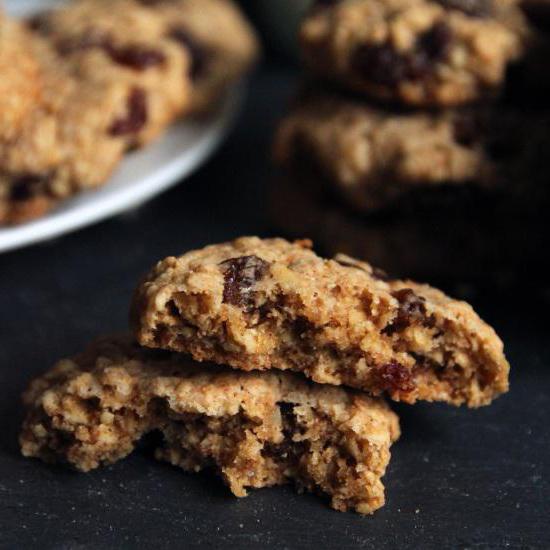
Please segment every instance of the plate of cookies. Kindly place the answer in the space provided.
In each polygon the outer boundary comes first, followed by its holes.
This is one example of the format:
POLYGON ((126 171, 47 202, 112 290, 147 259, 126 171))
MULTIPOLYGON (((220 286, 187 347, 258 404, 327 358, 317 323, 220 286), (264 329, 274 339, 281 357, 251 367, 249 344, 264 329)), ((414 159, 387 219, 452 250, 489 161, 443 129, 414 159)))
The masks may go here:
POLYGON ((239 110, 244 93, 243 78, 257 58, 258 44, 254 31, 235 4, 221 0, 180 0, 170 3, 135 0, 18 1, 5 2, 5 12, 0 12, 0 97, 0 252, 40 242, 89 225, 138 205, 183 180, 207 160, 224 137, 239 110))

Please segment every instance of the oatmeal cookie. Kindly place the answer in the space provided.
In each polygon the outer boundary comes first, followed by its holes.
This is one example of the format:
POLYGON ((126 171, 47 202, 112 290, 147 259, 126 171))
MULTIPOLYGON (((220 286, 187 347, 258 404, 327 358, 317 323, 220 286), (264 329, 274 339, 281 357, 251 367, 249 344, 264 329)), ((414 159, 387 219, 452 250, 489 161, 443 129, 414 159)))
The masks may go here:
POLYGON ((11 20, 0 11, 0 128, 0 141, 11 137, 16 133, 22 122, 40 98, 41 87, 38 66, 28 46, 28 39, 25 29, 15 21, 11 20))
POLYGON ((134 132, 139 132, 146 100, 138 88, 131 89, 123 83, 114 81, 102 86, 77 79, 59 59, 49 44, 39 37, 33 36, 30 42, 39 65, 42 82, 41 99, 25 117, 15 134, 0 143, 0 224, 18 223, 40 216, 61 201, 81 191, 102 185, 118 164, 127 148, 134 132), (113 132, 113 128, 126 127, 127 132, 113 132))
POLYGON ((168 35, 173 41, 188 51, 191 57, 190 71, 189 75, 192 83, 191 111, 198 114, 210 111, 217 103, 229 86, 239 80, 251 67, 258 57, 259 45, 255 32, 232 0, 140 0, 145 4, 151 5, 154 9, 160 11, 166 22, 168 35))
POLYGON ((338 0, 331 2, 319 2, 302 24, 301 41, 305 64, 317 75, 336 81, 345 87, 383 100, 396 101, 419 106, 445 106, 463 104, 496 92, 502 87, 507 67, 521 58, 528 45, 530 34, 524 17, 515 0, 338 0))
POLYGON ((31 25, 52 39, 61 53, 70 60, 80 72, 93 79, 128 79, 145 88, 159 112, 157 117, 170 119, 184 108, 189 112, 202 112, 212 108, 228 86, 241 77, 256 59, 258 45, 254 32, 234 3, 228 0, 79 0, 68 7, 45 14, 32 20, 31 25), (188 104, 180 88, 189 81, 191 85, 191 98, 188 104), (181 51, 189 61, 184 67, 178 66, 181 61, 181 51))
POLYGON ((322 181, 345 197, 353 208, 367 212, 407 205, 412 209, 412 203, 431 200, 437 203, 438 195, 446 201, 451 195, 512 193, 517 186, 535 185, 548 170, 544 167, 539 171, 541 154, 549 145, 547 133, 548 115, 538 112, 534 115, 502 105, 480 106, 431 112, 395 112, 330 93, 305 93, 280 124, 274 142, 274 160, 281 167, 322 181))
POLYGON ((282 239, 244 238, 190 252, 178 258, 170 257, 160 262, 137 289, 132 310, 132 323, 137 340, 145 346, 191 353, 198 360, 208 360, 245 370, 273 368, 300 372, 317 382, 336 385, 343 384, 379 395, 386 392, 392 399, 413 403, 419 399, 477 406, 487 404, 507 390, 509 366, 504 356, 502 342, 491 328, 480 319, 468 304, 451 299, 436 289, 407 280, 387 280, 368 264, 343 255, 329 261, 316 255, 308 241, 288 242, 282 239))
POLYGON ((190 98, 190 80, 187 75, 191 63, 189 52, 181 48, 166 36, 166 23, 163 17, 133 0, 79 0, 59 9, 34 16, 27 25, 52 45, 65 69, 82 84, 101 88, 116 85, 126 87, 128 99, 126 107, 128 114, 113 122, 111 129, 112 135, 127 136, 129 147, 143 146, 158 136, 167 125, 189 108, 190 98))
POLYGON ((398 420, 383 401, 365 396, 354 391, 312 384, 294 375, 285 373, 244 373, 214 366, 198 365, 189 358, 141 349, 125 337, 111 337, 98 342, 81 355, 61 361, 50 371, 32 383, 24 396, 27 413, 20 438, 23 455, 50 461, 64 461, 84 472, 116 461, 131 453, 142 436, 150 432, 160 432, 164 438, 155 455, 192 473, 213 465, 236 496, 245 496, 248 489, 294 482, 298 487, 327 495, 335 509, 371 513, 384 504, 384 488, 381 481, 390 458, 390 444, 399 437, 398 420))

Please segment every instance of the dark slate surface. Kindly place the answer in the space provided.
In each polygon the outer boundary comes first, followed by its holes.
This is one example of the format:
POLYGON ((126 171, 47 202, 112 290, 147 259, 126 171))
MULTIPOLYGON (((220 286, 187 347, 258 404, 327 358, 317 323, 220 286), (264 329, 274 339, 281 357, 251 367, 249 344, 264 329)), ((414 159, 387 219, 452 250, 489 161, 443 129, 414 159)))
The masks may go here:
POLYGON ((265 212, 265 185, 268 175, 267 153, 270 131, 292 88, 292 77, 280 68, 261 73, 254 79, 249 101, 235 133, 210 164, 185 183, 137 210, 49 243, 0 256, 0 379, 2 388, 0 446, 0 548, 42 547, 59 549, 160 547, 208 548, 550 548, 550 496, 548 474, 550 467, 550 345, 548 337, 548 296, 523 286, 521 292, 470 294, 475 306, 503 337, 512 366, 512 391, 489 408, 473 411, 426 404, 414 407, 396 406, 402 418, 403 438, 394 448, 392 463, 386 477, 387 505, 371 518, 331 511, 320 497, 296 494, 290 487, 255 491, 247 499, 234 499, 218 479, 205 474, 189 475, 167 465, 156 463, 145 449, 120 463, 88 474, 79 474, 20 457, 16 438, 22 415, 18 396, 30 378, 46 369, 58 358, 77 351, 96 335, 125 328, 129 298, 138 276, 164 256, 243 234, 274 235, 265 212))

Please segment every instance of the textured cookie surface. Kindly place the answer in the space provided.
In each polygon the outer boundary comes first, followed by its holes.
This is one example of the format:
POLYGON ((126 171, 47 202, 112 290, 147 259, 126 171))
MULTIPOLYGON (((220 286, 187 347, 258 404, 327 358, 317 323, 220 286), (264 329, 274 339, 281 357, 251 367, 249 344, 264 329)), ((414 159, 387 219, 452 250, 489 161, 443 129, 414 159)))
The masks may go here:
POLYGON ((504 356, 502 343, 493 330, 480 319, 468 304, 453 300, 434 288, 409 281, 385 280, 370 265, 345 257, 325 261, 310 250, 310 243, 247 237, 162 260, 138 288, 133 305, 133 325, 138 341, 145 346, 189 352, 198 360, 208 360, 242 369, 286 369, 298 371, 318 382, 355 387, 376 395, 386 392, 392 399, 412 402, 422 399, 474 406, 486 404, 507 389, 509 366, 504 356))
POLYGON ((457 105, 477 99, 498 89, 503 84, 507 67, 521 56, 525 49, 529 33, 522 13, 515 0, 343 0, 332 2, 319 2, 303 23, 301 34, 303 57, 308 66, 318 74, 336 81, 349 88, 384 100, 399 101, 413 105, 457 105))
POLYGON ((0 141, 8 138, 16 132, 22 121, 39 99, 41 85, 37 63, 27 43, 27 37, 24 29, 17 22, 10 20, 0 11, 0 72, 2 76, 0 80, 0 141))
POLYGON ((9 117, 10 135, 0 126, 0 139, 5 138, 0 149, 0 224, 18 223, 39 216, 62 200, 81 190, 97 187, 106 181, 126 151, 147 144, 160 135, 173 120, 183 114, 205 111, 215 106, 225 90, 249 68, 258 53, 255 35, 235 5, 226 0, 179 0, 160 2, 129 0, 79 0, 61 8, 32 17, 26 24, 32 32, 27 33, 24 40, 9 38, 15 33, 1 32, 0 65, 8 64, 18 54, 23 70, 14 77, 11 70, 2 85, 9 92, 2 100, 9 117), (34 81, 40 81, 39 90, 34 94, 34 81))
POLYGON ((33 21, 34 27, 54 41, 61 52, 89 77, 120 78, 121 72, 126 78, 133 73, 142 77, 147 69, 149 92, 159 94, 164 101, 159 101, 158 110, 180 109, 181 96, 179 89, 184 73, 192 83, 191 100, 188 110, 201 111, 210 109, 226 88, 246 71, 257 56, 258 46, 254 32, 234 3, 229 0, 163 0, 157 1, 133 0, 79 0, 66 8, 47 13, 33 21), (180 58, 182 51, 190 61, 185 68, 174 66, 172 60, 180 58), (164 73, 156 76, 153 68, 164 73))
POLYGON ((436 201, 440 194, 446 202, 453 194, 459 198, 467 193, 482 195, 514 192, 519 185, 522 189, 534 184, 538 174, 547 172, 540 159, 548 144, 546 117, 538 113, 534 116, 508 106, 482 106, 433 112, 411 113, 393 112, 331 93, 306 92, 280 124, 274 141, 274 158, 277 164, 292 171, 320 180, 346 197, 354 208, 366 211, 373 211, 428 199, 436 201))
POLYGON ((50 371, 33 382, 23 397, 28 412, 20 438, 23 455, 64 461, 84 471, 121 459, 132 451, 141 437, 149 432, 161 432, 164 441, 157 450, 157 457, 192 472, 214 466, 236 496, 246 496, 246 489, 295 482, 298 487, 328 495, 335 509, 371 513, 384 504, 384 489, 381 481, 390 457, 389 446, 399 435, 398 419, 381 400, 370 398, 353 391, 315 385, 293 375, 284 373, 247 373, 193 363, 191 359, 141 349, 127 338, 113 337, 102 340, 77 357, 61 361, 50 371))

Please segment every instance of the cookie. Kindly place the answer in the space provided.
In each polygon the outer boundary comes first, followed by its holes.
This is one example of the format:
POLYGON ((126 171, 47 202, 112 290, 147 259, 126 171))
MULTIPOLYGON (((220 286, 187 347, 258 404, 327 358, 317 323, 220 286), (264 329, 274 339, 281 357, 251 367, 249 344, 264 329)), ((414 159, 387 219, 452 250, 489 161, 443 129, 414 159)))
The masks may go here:
POLYGON ((128 102, 126 107, 128 114, 113 122, 111 132, 119 136, 128 136, 129 146, 133 147, 145 145, 162 133, 166 126, 190 107, 190 80, 187 75, 191 62, 190 55, 166 36, 166 22, 161 15, 133 0, 79 0, 59 9, 36 16, 29 21, 29 27, 53 46, 66 71, 83 84, 100 88, 116 85, 125 86, 127 90, 128 102))
POLYGON ((432 112, 395 112, 332 93, 305 93, 280 124, 274 142, 274 161, 286 170, 305 176, 305 181, 316 178, 343 196, 354 209, 366 212, 407 208, 412 211, 424 202, 432 210, 455 197, 459 208, 460 201, 469 198, 474 203, 484 196, 524 191, 526 186, 545 186, 540 176, 549 172, 540 162, 541 154, 549 145, 546 129, 548 116, 538 112, 535 116, 503 105, 489 105, 432 112))
POLYGON ((504 83, 507 67, 520 60, 528 47, 529 31, 523 14, 515 0, 338 0, 331 2, 319 2, 302 24, 301 41, 304 60, 308 68, 316 74, 334 81, 346 88, 382 100, 418 106, 447 106, 468 103, 498 92, 504 83))
POLYGON ((255 31, 243 16, 235 3, 229 0, 141 0, 143 4, 149 5, 154 9, 160 11, 167 24, 169 37, 183 48, 187 49, 191 56, 190 77, 192 85, 191 104, 190 111, 199 114, 207 112, 217 105, 219 100, 230 86, 242 78, 258 58, 259 44, 255 31))
POLYGON ((470 202, 467 208, 462 208, 454 196, 444 208, 440 203, 435 211, 397 212, 393 215, 367 215, 351 211, 316 179, 306 182, 307 175, 285 172, 274 178, 269 187, 269 204, 270 218, 276 229, 292 239, 305 235, 311 236, 324 254, 331 256, 339 252, 368 261, 396 277, 409 276, 415 279, 441 283, 448 288, 462 288, 466 285, 492 291, 528 281, 531 286, 541 284, 545 279, 545 258, 541 251, 550 248, 550 237, 542 209, 517 209, 517 204, 490 200, 486 204, 470 202))
MULTIPOLYGON (((213 107, 227 88, 249 68, 258 52, 255 35, 234 4, 224 0, 139 1, 135 0, 79 0, 57 10, 46 12, 27 20, 27 27, 32 31, 21 44, 32 53, 29 57, 37 67, 40 83, 40 94, 33 94, 32 84, 19 85, 15 77, 1 85, 8 86, 10 107, 10 117, 18 119, 19 125, 10 122, 11 133, 0 144, 0 224, 15 224, 40 216, 60 202, 80 191, 102 185, 118 165, 124 152, 147 144, 160 135, 173 120, 184 114, 203 112, 213 107)), ((13 54, 3 47, 7 64, 13 54)))
POLYGON ((24 456, 64 462, 84 472, 122 459, 132 451, 143 436, 151 432, 161 432, 163 440, 155 455, 190 472, 214 466, 235 496, 245 496, 248 489, 294 482, 298 487, 327 495, 335 509, 371 513, 384 504, 384 488, 381 481, 390 458, 390 444, 399 437, 398 419, 383 401, 367 397, 354 391, 311 384, 296 376, 285 373, 244 373, 214 366, 198 365, 188 358, 141 349, 125 337, 111 337, 100 341, 75 358, 61 361, 50 371, 33 382, 23 397, 28 413, 19 439, 24 456))
POLYGON ((0 12, 0 73, 2 77, 0 81, 0 111, 2 115, 0 119, 0 140, 8 139, 16 133, 22 122, 39 99, 41 88, 38 66, 32 54, 28 47, 25 29, 16 22, 9 19, 0 12))
POLYGON ((98 87, 96 83, 76 78, 46 41, 34 35, 29 41, 39 65, 42 84, 40 100, 24 118, 17 132, 0 145, 0 224, 18 223, 40 216, 60 202, 78 192, 102 185, 118 165, 123 155, 146 122, 147 99, 139 88, 130 87, 124 82, 110 82, 98 87))
POLYGON ((227 88, 242 76, 250 67, 257 56, 258 44, 254 32, 234 3, 228 0, 93 0, 80 0, 69 6, 33 19, 33 26, 50 37, 64 55, 71 59, 77 68, 91 78, 129 78, 133 77, 140 82, 148 74, 149 94, 159 94, 158 109, 168 109, 167 118, 173 118, 170 107, 180 112, 182 96, 180 89, 183 74, 192 84, 190 104, 185 107, 189 112, 204 112, 214 107, 227 88), (173 66, 172 58, 179 59, 178 50, 191 60, 184 68, 173 66))
POLYGON ((473 407, 487 404, 507 390, 509 365, 504 356, 502 343, 493 330, 479 318, 468 304, 451 299, 436 289, 407 280, 387 280, 368 264, 342 255, 328 261, 312 252, 310 242, 246 237, 162 260, 149 274, 136 291, 132 311, 132 322, 136 339, 144 346, 187 352, 200 361, 207 360, 245 370, 281 369, 299 371, 318 383, 350 386, 377 395, 385 393, 393 399, 413 403, 418 400, 443 401, 457 405, 464 403, 473 407))

